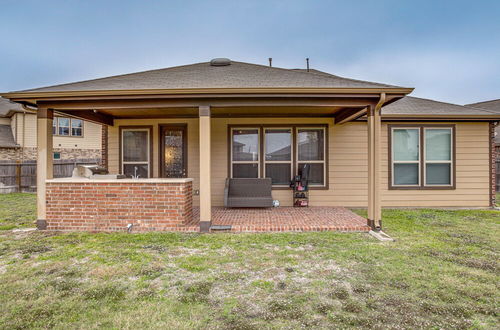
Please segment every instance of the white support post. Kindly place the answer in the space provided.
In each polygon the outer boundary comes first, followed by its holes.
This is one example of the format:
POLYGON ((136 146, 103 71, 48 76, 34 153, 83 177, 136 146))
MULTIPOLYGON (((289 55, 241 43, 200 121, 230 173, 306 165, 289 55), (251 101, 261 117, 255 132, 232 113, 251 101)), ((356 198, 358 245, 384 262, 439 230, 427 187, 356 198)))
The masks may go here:
POLYGON ((210 106, 199 106, 199 130, 200 174, 200 232, 208 232, 211 225, 211 127, 210 106))

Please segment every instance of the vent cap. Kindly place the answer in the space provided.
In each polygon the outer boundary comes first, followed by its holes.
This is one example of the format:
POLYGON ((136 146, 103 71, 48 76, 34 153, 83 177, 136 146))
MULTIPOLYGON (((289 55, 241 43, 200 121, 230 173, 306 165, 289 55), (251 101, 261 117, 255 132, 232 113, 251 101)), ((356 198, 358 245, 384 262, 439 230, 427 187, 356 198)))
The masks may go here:
POLYGON ((215 58, 211 60, 210 63, 211 66, 227 66, 231 64, 231 60, 227 58, 215 58))

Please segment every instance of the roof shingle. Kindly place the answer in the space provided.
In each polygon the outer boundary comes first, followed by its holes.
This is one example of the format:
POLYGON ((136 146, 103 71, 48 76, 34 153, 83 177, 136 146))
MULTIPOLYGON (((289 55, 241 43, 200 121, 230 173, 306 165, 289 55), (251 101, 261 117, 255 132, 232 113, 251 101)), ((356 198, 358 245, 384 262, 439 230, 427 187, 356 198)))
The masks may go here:
POLYGON ((12 102, 4 98, 0 97, 0 117, 10 117, 12 113, 18 112, 22 112, 23 110, 21 105, 17 103, 12 102))
POLYGON ((165 89, 228 88, 402 88, 397 86, 351 79, 329 74, 312 74, 298 70, 285 69, 241 62, 232 61, 230 65, 224 66, 212 66, 207 62, 128 74, 46 87, 24 90, 18 92, 54 92, 77 91, 118 90, 165 89))
POLYGON ((445 116, 447 115, 451 116, 458 115, 491 115, 492 112, 476 108, 437 101, 428 99, 406 96, 405 97, 382 108, 382 115, 441 115, 445 116))

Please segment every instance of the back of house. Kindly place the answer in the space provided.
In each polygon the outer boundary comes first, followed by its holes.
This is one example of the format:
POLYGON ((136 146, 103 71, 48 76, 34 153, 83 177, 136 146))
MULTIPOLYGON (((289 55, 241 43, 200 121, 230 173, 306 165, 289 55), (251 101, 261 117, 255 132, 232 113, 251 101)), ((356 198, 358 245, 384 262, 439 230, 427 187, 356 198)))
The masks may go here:
MULTIPOLYGON (((225 178, 272 178, 272 198, 279 201, 280 207, 294 207, 294 195, 289 182, 308 164, 308 207, 368 207, 368 224, 375 229, 381 227, 380 208, 385 207, 491 207, 494 203, 494 130, 500 114, 472 106, 463 106, 408 96, 414 89, 346 78, 315 70, 291 70, 221 59, 213 61, 3 94, 13 101, 37 108, 39 125, 55 125, 64 131, 73 124, 54 119, 54 113, 106 125, 106 132, 103 136, 105 164, 111 174, 122 174, 135 180, 117 180, 111 182, 54 180, 48 175, 39 179, 49 188, 39 191, 40 219, 61 223, 50 206, 58 203, 53 193, 58 186, 87 187, 114 201, 125 200, 111 185, 133 191, 138 183, 162 192, 168 184, 183 192, 182 214, 169 217, 154 204, 147 207, 151 212, 134 205, 138 210, 130 220, 116 220, 117 226, 107 226, 98 220, 86 226, 76 226, 72 229, 101 230, 122 230, 128 221, 145 230, 171 230, 190 222, 194 215, 200 228, 210 228, 213 208, 224 207, 225 178), (167 218, 171 223, 154 222, 167 218)), ((104 208, 94 219, 123 219, 124 215, 104 208)), ((39 146, 47 148, 58 146, 56 140, 40 135, 39 146)), ((163 209, 175 207, 156 194, 141 197, 160 201, 163 209)), ((108 202, 101 198, 100 206, 108 202)))

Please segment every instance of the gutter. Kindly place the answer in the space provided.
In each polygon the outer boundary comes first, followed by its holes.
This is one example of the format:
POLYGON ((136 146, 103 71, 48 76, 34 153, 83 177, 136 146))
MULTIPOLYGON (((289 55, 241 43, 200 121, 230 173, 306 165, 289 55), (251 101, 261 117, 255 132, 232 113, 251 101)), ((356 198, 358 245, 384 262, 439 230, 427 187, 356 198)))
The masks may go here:
POLYGON ((298 88, 202 88, 180 89, 143 89, 121 90, 102 90, 72 91, 38 91, 12 92, 0 94, 3 98, 14 99, 47 98, 57 97, 96 96, 122 96, 160 95, 214 94, 254 94, 258 93, 267 94, 286 93, 295 94, 299 93, 314 94, 328 93, 334 94, 343 93, 358 94, 371 93, 376 94, 385 93, 408 94, 412 92, 414 88, 399 88, 395 87, 379 88, 298 88))

